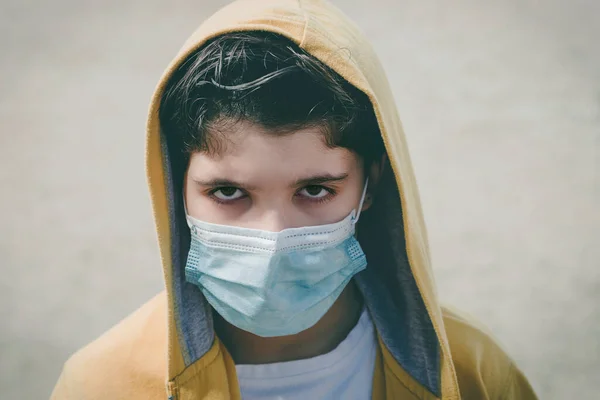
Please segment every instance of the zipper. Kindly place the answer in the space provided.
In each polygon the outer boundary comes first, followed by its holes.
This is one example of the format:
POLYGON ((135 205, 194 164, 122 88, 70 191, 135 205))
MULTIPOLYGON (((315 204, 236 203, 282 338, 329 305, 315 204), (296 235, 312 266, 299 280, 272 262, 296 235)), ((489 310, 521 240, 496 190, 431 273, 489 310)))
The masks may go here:
POLYGON ((167 389, 167 399, 170 400, 177 400, 178 396, 177 395, 177 388, 174 382, 172 381, 168 381, 167 384, 166 391, 167 389))

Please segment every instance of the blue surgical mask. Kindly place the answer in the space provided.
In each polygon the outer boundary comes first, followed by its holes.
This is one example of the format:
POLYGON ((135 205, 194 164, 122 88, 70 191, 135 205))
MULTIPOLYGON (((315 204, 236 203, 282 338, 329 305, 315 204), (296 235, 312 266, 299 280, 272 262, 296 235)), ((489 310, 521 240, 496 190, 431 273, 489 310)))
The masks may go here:
POLYGON ((198 286, 211 306, 227 321, 240 329, 265 337, 292 335, 308 329, 317 323, 329 309, 355 274, 366 268, 366 258, 355 236, 355 225, 358 219, 366 191, 367 179, 357 214, 354 209, 344 220, 332 224, 288 229, 276 232, 207 223, 195 219, 187 215, 187 221, 191 231, 191 245, 185 271, 187 281, 198 286))

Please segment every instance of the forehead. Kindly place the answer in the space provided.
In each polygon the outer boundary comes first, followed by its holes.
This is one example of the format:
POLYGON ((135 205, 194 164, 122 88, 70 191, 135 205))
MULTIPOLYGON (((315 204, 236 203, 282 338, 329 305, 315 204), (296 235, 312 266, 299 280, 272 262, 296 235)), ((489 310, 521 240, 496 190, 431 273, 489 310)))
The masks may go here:
POLYGON ((283 177, 296 178, 300 175, 324 173, 351 173, 353 169, 357 168, 358 160, 356 155, 350 150, 339 147, 331 147, 327 145, 322 130, 318 127, 306 128, 284 134, 268 131, 263 127, 247 122, 241 122, 219 133, 226 138, 216 153, 201 152, 193 153, 190 159, 189 172, 196 175, 201 174, 202 176, 219 174, 234 175, 227 178, 260 178, 278 180, 283 177))

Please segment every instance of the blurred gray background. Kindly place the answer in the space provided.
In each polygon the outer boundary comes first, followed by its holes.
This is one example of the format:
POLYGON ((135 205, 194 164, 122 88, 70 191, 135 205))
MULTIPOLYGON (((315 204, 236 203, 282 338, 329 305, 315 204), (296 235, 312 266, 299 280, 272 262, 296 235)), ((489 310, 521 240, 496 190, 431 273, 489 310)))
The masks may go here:
MULTIPOLYGON (((388 72, 407 133, 422 194, 441 299, 475 315, 492 330, 523 369, 542 399, 595 399, 600 365, 600 3, 596 0, 458 0, 336 1, 355 20, 373 42, 388 72)), ((108 0, 100 2, 66 0, 46 1, 4 0, 0 1, 0 391, 6 399, 47 399, 65 360, 76 349, 95 338, 162 288, 162 278, 144 172, 144 130, 147 104, 159 76, 189 33, 205 18, 227 1, 108 0)))

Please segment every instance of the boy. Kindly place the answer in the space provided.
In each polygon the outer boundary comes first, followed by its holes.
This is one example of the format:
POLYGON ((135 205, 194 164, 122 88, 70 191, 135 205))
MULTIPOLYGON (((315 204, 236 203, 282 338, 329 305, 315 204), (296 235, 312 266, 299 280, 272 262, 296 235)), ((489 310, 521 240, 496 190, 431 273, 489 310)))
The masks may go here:
POLYGON ((358 30, 336 9, 324 1, 238 1, 219 11, 195 32, 162 77, 151 103, 147 132, 147 168, 167 289, 67 362, 53 394, 54 399, 455 399, 535 399, 534 393, 522 373, 486 333, 461 316, 438 305, 433 284, 425 226, 405 140, 390 90, 375 54, 358 30))

